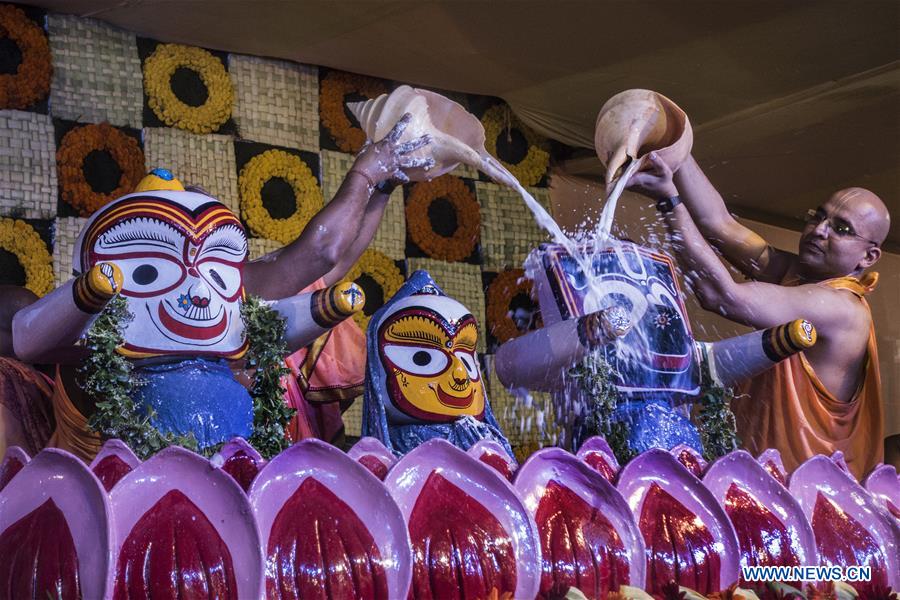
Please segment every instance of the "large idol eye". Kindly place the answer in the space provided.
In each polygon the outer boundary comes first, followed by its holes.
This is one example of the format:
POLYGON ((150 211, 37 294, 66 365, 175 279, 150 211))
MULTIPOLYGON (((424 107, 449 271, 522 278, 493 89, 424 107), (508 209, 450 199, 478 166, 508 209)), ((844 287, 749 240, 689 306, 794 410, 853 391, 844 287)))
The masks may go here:
POLYGON ((130 258, 126 259, 114 259, 109 262, 114 262, 122 271, 124 280, 123 287, 126 294, 131 293, 142 295, 159 293, 167 290, 178 284, 183 279, 184 273, 183 267, 174 261, 161 258, 130 258))
POLYGON ((454 353, 456 357, 460 359, 464 366, 471 381, 478 381, 480 377, 480 370, 475 355, 469 352, 463 351, 458 351, 454 353))
POLYGON ((417 375, 437 375, 445 369, 449 361, 447 356, 442 350, 420 346, 392 345, 386 345, 383 352, 391 362, 402 370, 417 375))
POLYGON ((234 296, 239 292, 241 283, 241 274, 238 268, 227 264, 216 261, 205 261, 197 265, 202 277, 206 280, 217 293, 225 298, 230 298, 234 296))

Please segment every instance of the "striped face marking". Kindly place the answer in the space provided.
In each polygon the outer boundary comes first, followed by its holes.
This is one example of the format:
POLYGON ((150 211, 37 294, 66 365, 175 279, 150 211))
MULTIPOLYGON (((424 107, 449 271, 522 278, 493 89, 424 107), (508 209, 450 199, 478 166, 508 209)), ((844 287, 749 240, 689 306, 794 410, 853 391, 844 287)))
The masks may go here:
POLYGON ((150 192, 131 196, 112 204, 92 219, 82 237, 80 260, 82 265, 113 263, 121 269, 123 276, 122 295, 127 298, 130 312, 136 317, 126 326, 123 353, 138 357, 171 354, 234 356, 243 353, 244 347, 240 314, 240 303, 243 296, 242 267, 247 255, 247 241, 243 226, 231 210, 212 198, 191 192, 150 192))

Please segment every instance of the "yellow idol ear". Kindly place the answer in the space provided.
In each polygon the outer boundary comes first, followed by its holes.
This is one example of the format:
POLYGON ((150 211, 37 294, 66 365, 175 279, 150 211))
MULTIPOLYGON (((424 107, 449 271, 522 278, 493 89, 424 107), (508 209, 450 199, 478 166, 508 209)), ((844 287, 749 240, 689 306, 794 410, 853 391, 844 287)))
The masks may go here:
POLYGON ((165 190, 178 191, 184 191, 185 189, 181 182, 173 176, 171 172, 165 169, 157 168, 151 171, 139 182, 134 191, 141 192, 165 190))

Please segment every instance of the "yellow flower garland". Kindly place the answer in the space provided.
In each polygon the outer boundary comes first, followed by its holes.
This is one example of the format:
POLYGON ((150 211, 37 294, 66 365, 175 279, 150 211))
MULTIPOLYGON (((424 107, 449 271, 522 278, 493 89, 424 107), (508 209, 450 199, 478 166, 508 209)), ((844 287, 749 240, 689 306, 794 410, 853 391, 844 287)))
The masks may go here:
POLYGON ((29 19, 21 9, 8 5, 0 5, 0 38, 8 38, 17 45, 21 53, 21 61, 15 74, 0 74, 0 109, 24 109, 41 100, 49 94, 52 70, 50 49, 47 37, 42 29, 29 19))
POLYGON ((54 288, 52 258, 44 241, 31 225, 23 221, 3 217, 0 221, 0 248, 7 250, 16 256, 25 271, 26 277, 26 287, 39 296, 43 296, 54 288))
POLYGON ((491 283, 487 291, 487 317, 490 331, 498 341, 502 343, 523 335, 524 331, 519 330, 515 322, 510 316, 510 303, 518 294, 525 294, 531 296, 533 281, 524 277, 523 269, 510 269, 500 273, 491 283))
POLYGON ((471 255, 480 237, 480 208, 468 186, 459 178, 448 174, 429 181, 416 183, 411 191, 405 209, 408 230, 410 238, 424 253, 433 258, 451 262, 464 260, 471 255), (433 230, 428 214, 428 209, 431 203, 438 198, 445 198, 455 207, 458 227, 451 237, 442 236, 433 230))
POLYGON ((322 194, 317 181, 311 170, 300 157, 281 150, 272 149, 253 157, 241 170, 239 181, 241 215, 253 233, 261 237, 287 244, 295 240, 309 221, 323 205, 322 194), (289 217, 281 219, 273 218, 263 206, 261 191, 266 182, 273 177, 279 177, 287 181, 293 189, 296 202, 296 211, 289 217))
POLYGON ((144 84, 149 106, 160 120, 168 125, 196 133, 210 133, 219 129, 231 116, 233 101, 233 87, 227 71, 220 60, 204 49, 176 44, 160 44, 144 64, 144 84), (186 68, 194 71, 199 75, 207 89, 208 97, 203 105, 195 107, 182 102, 175 94, 171 86, 171 78, 178 68, 186 68))
POLYGON ((319 106, 321 123, 329 132, 338 148, 345 152, 356 153, 361 149, 366 140, 366 133, 361 129, 353 125, 344 112, 344 102, 346 95, 352 92, 356 92, 368 98, 373 99, 389 91, 382 81, 368 77, 337 71, 332 71, 320 82, 320 91, 319 106))
POLYGON ((499 160, 519 181, 524 186, 529 186, 537 184, 547 171, 549 164, 549 153, 542 148, 544 140, 521 122, 509 108, 502 105, 496 105, 487 110, 481 118, 485 131, 485 147, 488 152, 499 160), (524 136, 528 144, 528 153, 519 163, 513 164, 504 161, 497 155, 497 138, 505 133, 508 116, 509 126, 520 131, 524 136))
MULTIPOLYGON (((383 292, 383 299, 386 301, 393 296, 404 282, 404 279, 401 272, 392 259, 377 250, 367 249, 353 267, 344 278, 347 281, 355 281, 363 274, 369 275, 380 286, 383 292)), ((370 316, 361 311, 352 316, 362 330, 365 331, 369 323, 370 316)))

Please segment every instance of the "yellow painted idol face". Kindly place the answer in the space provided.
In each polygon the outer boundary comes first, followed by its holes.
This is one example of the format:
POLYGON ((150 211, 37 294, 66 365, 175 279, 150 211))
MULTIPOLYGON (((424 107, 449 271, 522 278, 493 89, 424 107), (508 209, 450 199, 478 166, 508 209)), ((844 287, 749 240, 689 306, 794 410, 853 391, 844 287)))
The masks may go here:
POLYGON ((378 342, 380 358, 385 372, 394 421, 452 422, 465 414, 483 420, 485 399, 483 384, 476 353, 478 330, 475 318, 457 302, 447 297, 421 296, 420 301, 389 316, 380 327, 378 342))

